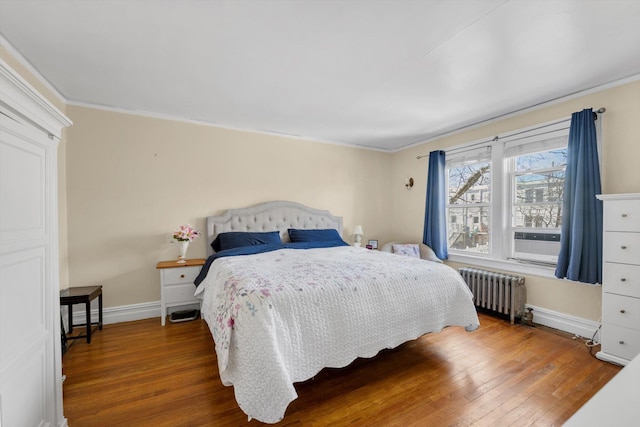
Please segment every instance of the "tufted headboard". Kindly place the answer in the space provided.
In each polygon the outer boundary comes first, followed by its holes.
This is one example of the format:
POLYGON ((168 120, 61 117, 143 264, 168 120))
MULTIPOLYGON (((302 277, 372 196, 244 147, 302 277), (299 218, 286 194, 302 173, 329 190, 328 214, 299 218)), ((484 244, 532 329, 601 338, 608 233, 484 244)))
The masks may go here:
POLYGON ((247 208, 229 209, 223 215, 207 217, 207 255, 213 254, 211 244, 220 233, 231 231, 250 231, 254 232, 279 230, 283 243, 289 240, 287 230, 291 228, 310 229, 326 229, 331 228, 336 229, 342 236, 342 218, 334 216, 327 210, 317 210, 295 202, 283 201, 273 201, 247 208))

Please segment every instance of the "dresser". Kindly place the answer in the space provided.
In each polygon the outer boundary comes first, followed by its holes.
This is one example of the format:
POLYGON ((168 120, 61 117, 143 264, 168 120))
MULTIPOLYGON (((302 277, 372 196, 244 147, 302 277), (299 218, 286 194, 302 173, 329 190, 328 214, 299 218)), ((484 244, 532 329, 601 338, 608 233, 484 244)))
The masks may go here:
POLYGON ((161 296, 161 325, 165 326, 168 310, 174 307, 186 306, 200 304, 200 300, 194 297, 195 289, 194 281, 206 259, 187 259, 185 263, 179 263, 175 261, 163 261, 158 263, 156 268, 160 270, 161 296))
POLYGON ((603 232, 603 285, 601 351, 596 354, 599 359, 622 365, 628 364, 636 355, 640 354, 640 194, 614 194, 596 196, 604 203, 603 232))

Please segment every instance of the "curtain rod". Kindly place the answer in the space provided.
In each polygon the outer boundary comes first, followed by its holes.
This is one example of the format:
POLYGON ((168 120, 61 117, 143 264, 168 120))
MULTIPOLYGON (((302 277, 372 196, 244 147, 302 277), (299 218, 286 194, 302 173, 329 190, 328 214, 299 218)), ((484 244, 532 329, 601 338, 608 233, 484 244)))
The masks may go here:
MULTIPOLYGON (((505 135, 501 137, 502 138, 506 138, 518 135, 524 133, 533 131, 555 125, 563 122, 567 120, 561 120, 559 121, 540 126, 524 131, 514 132, 515 133, 505 135)), ((482 141, 465 146, 464 149, 465 151, 478 145, 483 145, 492 142, 497 142, 501 138, 497 136, 489 140, 482 141)), ((597 114, 602 114, 606 112, 606 108, 602 107, 593 112, 594 114, 594 120, 597 119, 597 114)), ((425 155, 415 156, 418 160, 425 157, 429 157, 429 153, 425 155)))

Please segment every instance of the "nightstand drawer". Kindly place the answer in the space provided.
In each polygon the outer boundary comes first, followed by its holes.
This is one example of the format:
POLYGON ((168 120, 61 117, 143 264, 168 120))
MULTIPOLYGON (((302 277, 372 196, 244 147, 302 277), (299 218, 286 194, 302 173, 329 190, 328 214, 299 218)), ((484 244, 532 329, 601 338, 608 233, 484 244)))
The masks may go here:
POLYGON ((607 323, 603 323, 602 330, 602 350, 605 352, 624 359, 630 360, 640 353, 640 331, 620 326, 607 323))
POLYGON ((195 285, 192 285, 200 270, 200 267, 179 267, 177 268, 166 269, 162 270, 163 278, 163 282, 165 285, 185 283, 190 283, 195 290, 195 285))
POLYGON ((631 297, 607 293, 603 293, 602 313, 603 321, 617 325, 623 326, 640 331, 640 299, 631 297))
POLYGON ((609 262, 632 264, 638 264, 640 261, 640 233, 607 232, 604 236, 603 253, 604 261, 609 262))
POLYGON ((164 297, 166 304, 180 303, 199 302, 194 296, 196 288, 194 284, 178 284, 176 285, 171 285, 165 286, 165 293, 164 297))
POLYGON ((603 286, 604 292, 613 293, 621 295, 627 295, 640 298, 640 265, 617 264, 613 263, 605 263, 604 269, 603 286))
POLYGON ((616 201, 608 201, 605 206, 605 218, 604 231, 631 231, 640 232, 640 200, 618 200, 616 201))

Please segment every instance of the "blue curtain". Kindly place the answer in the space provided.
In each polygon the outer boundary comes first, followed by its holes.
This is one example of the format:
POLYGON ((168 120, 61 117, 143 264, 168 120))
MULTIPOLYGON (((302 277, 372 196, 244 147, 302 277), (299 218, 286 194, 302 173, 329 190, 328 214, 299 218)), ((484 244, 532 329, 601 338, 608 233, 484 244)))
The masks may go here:
POLYGON ((429 153, 429 158, 425 215, 423 238, 423 243, 432 248, 438 258, 443 259, 448 259, 448 254, 446 228, 446 199, 445 176, 445 151, 438 150, 429 153))
POLYGON ((602 283, 602 231, 603 223, 602 202, 596 199, 596 195, 601 193, 601 187, 593 109, 587 109, 572 114, 568 145, 568 154, 564 187, 561 238, 561 247, 555 276, 591 284, 602 283))

